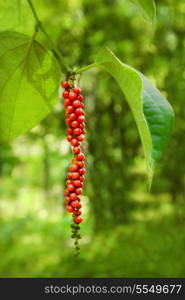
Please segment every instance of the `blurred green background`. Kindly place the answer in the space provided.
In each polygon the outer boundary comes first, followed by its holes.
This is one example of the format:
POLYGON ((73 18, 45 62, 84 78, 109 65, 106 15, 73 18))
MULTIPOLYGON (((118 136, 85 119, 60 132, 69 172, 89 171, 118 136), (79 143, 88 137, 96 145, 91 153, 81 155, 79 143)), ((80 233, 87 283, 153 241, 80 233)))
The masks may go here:
MULTIPOLYGON (((72 156, 66 139, 63 105, 59 102, 56 106, 53 113, 29 133, 14 140, 11 144, 1 145, 0 162, 0 277, 185 277, 185 160, 184 156, 185 142, 185 113, 184 106, 185 84, 185 0, 175 0, 157 1, 157 22, 155 32, 142 16, 140 11, 129 0, 99 0, 95 1, 85 0, 33 0, 39 16, 48 32, 64 53, 72 66, 82 66, 92 62, 99 48, 105 45, 111 48, 120 59, 143 72, 158 87, 171 103, 175 111, 176 117, 172 139, 156 170, 151 193, 147 193, 147 179, 143 151, 136 126, 128 106, 117 84, 105 73, 97 69, 90 70, 82 75, 81 84, 86 100, 87 128, 87 173, 85 191, 82 198, 84 222, 82 226, 81 254, 79 258, 74 258, 73 243, 70 237, 71 215, 65 212, 63 201, 63 193, 66 170, 72 156)), ((15 21, 13 29, 30 35, 33 31, 34 21, 26 1, 9 1, 0 0, 1 13, 0 18, 0 30, 9 29, 9 20, 15 21)), ((43 43, 47 43, 43 34, 39 33, 37 39, 43 43)))

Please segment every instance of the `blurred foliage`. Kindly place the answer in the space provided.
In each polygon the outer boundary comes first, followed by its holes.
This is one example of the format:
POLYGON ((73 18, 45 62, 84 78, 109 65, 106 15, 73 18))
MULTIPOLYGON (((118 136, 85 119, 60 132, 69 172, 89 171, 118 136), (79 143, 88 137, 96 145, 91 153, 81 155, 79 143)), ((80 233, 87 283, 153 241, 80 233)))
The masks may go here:
MULTIPOLYGON (((107 45, 125 62, 140 70, 156 84, 174 107, 176 118, 173 136, 157 170, 150 195, 146 190, 146 174, 143 153, 137 130, 130 111, 116 83, 106 74, 96 69, 84 73, 81 78, 81 85, 86 97, 87 131, 88 142, 84 145, 87 151, 87 178, 83 201, 85 222, 82 226, 82 252, 77 262, 73 257, 73 248, 70 236, 70 226, 71 216, 64 212, 62 196, 66 170, 71 157, 70 149, 65 139, 65 127, 62 104, 58 103, 53 112, 38 126, 29 133, 17 139, 9 145, 2 145, 0 156, 0 249, 1 253, 0 270, 0 277, 58 277, 170 277, 185 277, 184 261, 185 235, 183 228, 185 223, 185 165, 184 161, 185 138, 185 112, 184 108, 185 78, 185 45, 184 41, 185 27, 185 4, 183 0, 156 1, 157 7, 157 21, 155 33, 140 14, 137 8, 129 1, 98 0, 94 2, 86 0, 33 0, 39 15, 48 32, 67 57, 70 64, 74 66, 81 66, 91 63, 100 47, 107 45)), ((34 22, 28 7, 24 7, 26 23, 22 28, 20 23, 15 30, 32 34, 34 22)), ((45 37, 40 32, 38 38, 42 43, 46 43, 45 37)))

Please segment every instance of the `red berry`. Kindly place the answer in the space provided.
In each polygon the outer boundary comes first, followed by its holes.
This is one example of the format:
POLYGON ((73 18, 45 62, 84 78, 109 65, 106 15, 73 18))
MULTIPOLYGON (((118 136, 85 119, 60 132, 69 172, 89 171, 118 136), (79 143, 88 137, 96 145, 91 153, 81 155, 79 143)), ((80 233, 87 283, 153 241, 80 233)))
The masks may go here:
POLYGON ((69 114, 73 113, 74 111, 73 105, 72 107, 71 105, 67 107, 66 112, 69 114))
POLYGON ((67 117, 65 121, 67 125, 70 125, 71 123, 70 119, 68 118, 67 117))
POLYGON ((68 141, 71 142, 73 138, 73 136, 69 135, 67 138, 68 141))
POLYGON ((75 112, 77 116, 78 115, 84 115, 84 111, 80 108, 76 108, 75 112))
POLYGON ((82 102, 80 106, 83 110, 84 108, 85 107, 83 103, 82 102))
POLYGON ((64 89, 68 89, 70 86, 68 82, 67 81, 63 81, 61 84, 61 85, 64 89))
POLYGON ((72 164, 69 168, 70 172, 76 172, 78 169, 78 165, 76 164, 72 164))
POLYGON ((84 220, 82 218, 78 216, 74 216, 73 220, 74 220, 75 223, 79 224, 84 220))
POLYGON ((68 212, 74 212, 73 208, 69 205, 67 205, 66 208, 68 212))
POLYGON ((81 129, 84 129, 85 125, 85 123, 80 123, 80 125, 79 125, 81 129))
POLYGON ((64 195, 67 196, 71 193, 69 191, 67 187, 64 192, 64 195))
POLYGON ((70 99, 65 99, 64 102, 65 107, 69 106, 70 104, 71 106, 71 102, 70 99))
POLYGON ((73 134, 73 129, 72 128, 68 128, 67 131, 68 134, 71 135, 73 134))
POLYGON ((77 94, 73 92, 70 92, 69 95, 70 100, 72 100, 72 101, 77 99, 77 94))
POLYGON ((68 191, 71 192, 75 190, 75 188, 73 184, 69 184, 68 187, 68 191))
POLYGON ((77 197, 76 193, 71 193, 69 196, 69 197, 71 200, 72 201, 76 200, 77 198, 77 197))
POLYGON ((85 157, 83 153, 79 153, 76 158, 78 158, 76 159, 80 161, 85 159, 85 157))
POLYGON ((71 125, 74 129, 75 128, 79 127, 79 122, 75 120, 75 121, 72 122, 71 125))
POLYGON ((85 165, 86 164, 82 161, 78 161, 77 164, 79 168, 83 168, 85 165))
POLYGON ((66 185, 72 184, 72 181, 70 180, 66 180, 66 185))
POLYGON ((80 94, 81 93, 81 89, 79 87, 75 87, 74 89, 73 87, 73 92, 77 94, 80 94))
POLYGON ((81 134, 82 130, 80 128, 77 128, 73 129, 73 134, 78 136, 79 135, 81 134))
POLYGON ((76 210, 75 209, 74 214, 77 216, 81 215, 81 211, 80 210, 76 210))
POLYGON ((75 187, 81 187, 82 185, 82 184, 80 180, 74 180, 73 183, 75 187))
POLYGON ((78 95, 77 99, 80 101, 84 100, 83 99, 83 96, 82 95, 78 95))
POLYGON ((64 91, 63 94, 64 99, 65 98, 69 98, 69 92, 68 91, 64 91))
POLYGON ((79 141, 78 140, 73 138, 71 141, 71 145, 74 146, 78 146, 79 145, 79 141))
POLYGON ((75 180, 79 178, 80 176, 78 172, 73 172, 71 176, 72 179, 75 180))
POLYGON ((78 196, 79 195, 83 192, 82 187, 81 189, 80 187, 76 189, 75 192, 78 196))
POLYGON ((69 118, 71 121, 76 120, 77 117, 75 113, 71 113, 69 116, 69 118))
POLYGON ((74 154, 79 154, 81 150, 80 151, 80 147, 74 147, 73 150, 74 154))
POLYGON ((72 179, 72 173, 70 171, 67 175, 67 179, 72 179))
POLYGON ((77 108, 81 106, 81 102, 79 100, 75 100, 75 102, 74 100, 72 104, 73 106, 73 107, 77 108))
POLYGON ((82 169, 78 169, 80 170, 78 171, 80 175, 84 175, 86 172, 85 168, 80 168, 82 169))
POLYGON ((84 135, 82 134, 81 136, 80 134, 77 138, 79 142, 80 140, 80 142, 84 140, 84 135))
POLYGON ((79 115, 81 116, 78 116, 78 121, 81 123, 85 121, 85 117, 83 115, 79 115))
POLYGON ((74 208, 79 208, 79 202, 75 200, 76 201, 72 201, 71 204, 71 206, 74 208))
POLYGON ((71 202, 70 198, 68 197, 65 198, 65 203, 68 204, 71 202))
POLYGON ((80 176, 79 178, 81 182, 83 182, 85 178, 83 177, 85 176, 80 176))

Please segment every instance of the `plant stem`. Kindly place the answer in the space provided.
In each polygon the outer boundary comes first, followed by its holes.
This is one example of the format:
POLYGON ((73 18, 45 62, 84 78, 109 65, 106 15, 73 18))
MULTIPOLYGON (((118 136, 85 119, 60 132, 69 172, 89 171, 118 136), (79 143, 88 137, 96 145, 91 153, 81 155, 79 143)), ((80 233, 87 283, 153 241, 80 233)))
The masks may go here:
POLYGON ((36 26, 38 26, 46 37, 47 37, 47 39, 50 44, 51 50, 58 61, 60 65, 60 66, 62 70, 62 64, 67 72, 71 72, 72 70, 66 61, 66 60, 62 54, 55 46, 53 41, 48 34, 44 28, 39 18, 33 5, 32 0, 27 0, 31 10, 32 10, 32 12, 36 21, 36 26))
POLYGON ((88 65, 76 70, 75 72, 77 73, 81 73, 90 69, 94 67, 96 67, 100 66, 100 63, 93 63, 89 65, 88 65))

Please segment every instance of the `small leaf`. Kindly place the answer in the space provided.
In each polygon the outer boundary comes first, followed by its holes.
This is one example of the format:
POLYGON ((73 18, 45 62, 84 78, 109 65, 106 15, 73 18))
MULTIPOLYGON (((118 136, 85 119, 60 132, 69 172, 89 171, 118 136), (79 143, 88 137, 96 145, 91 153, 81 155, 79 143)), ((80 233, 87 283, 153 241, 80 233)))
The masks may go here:
POLYGON ((156 14, 156 8, 155 1, 153 0, 131 0, 131 2, 132 2, 137 5, 137 6, 141 11, 146 19, 150 21, 153 25, 155 24, 156 14))
POLYGON ((172 108, 168 102, 163 96, 147 79, 143 74, 131 67, 123 63, 108 49, 104 49, 98 54, 97 62, 107 71, 113 76, 118 83, 126 98, 131 109, 138 128, 144 150, 146 161, 150 187, 152 180, 154 167, 166 146, 170 136, 174 117, 174 113, 172 108))
POLYGON ((22 34, 11 32, 0 33, 0 56, 1 60, 0 69, 0 142, 8 141, 28 131, 40 122, 50 112, 58 97, 58 89, 60 73, 58 65, 52 53, 44 48, 36 41, 22 34))

